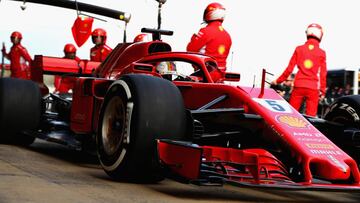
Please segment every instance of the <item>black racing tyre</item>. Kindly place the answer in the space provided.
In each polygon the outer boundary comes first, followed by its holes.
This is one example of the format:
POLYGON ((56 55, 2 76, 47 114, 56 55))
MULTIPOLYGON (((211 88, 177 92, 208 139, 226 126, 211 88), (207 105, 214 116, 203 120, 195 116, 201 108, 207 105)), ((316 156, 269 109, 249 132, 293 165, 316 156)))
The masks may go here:
POLYGON ((346 96, 338 98, 334 103, 332 103, 323 116, 325 120, 331 121, 343 124, 348 127, 355 127, 360 129, 360 96, 358 95, 353 95, 349 96, 346 96))
POLYGON ((19 133, 18 133, 14 135, 13 134, 13 139, 10 140, 10 143, 13 143, 17 145, 24 146, 28 146, 32 144, 35 140, 36 138, 33 136, 28 134, 28 133, 21 132, 19 133))
POLYGON ((184 140, 186 132, 186 114, 181 94, 177 87, 172 83, 166 80, 152 76, 140 75, 126 75, 113 83, 107 92, 100 113, 98 131, 96 138, 98 155, 101 164, 106 173, 115 180, 122 180, 136 182, 156 182, 162 179, 159 168, 156 146, 156 139, 165 138, 175 140, 184 140))
POLYGON ((26 145, 30 144, 34 141, 34 137, 27 136, 21 133, 22 131, 29 130, 33 130, 37 128, 39 124, 41 113, 41 93, 39 88, 37 84, 32 81, 12 78, 2 78, 0 81, 0 136, 1 139, 9 140, 14 143, 22 144, 26 145))
MULTIPOLYGON (((360 140, 356 137, 351 132, 356 132, 360 131, 360 95, 352 95, 348 96, 341 97, 336 100, 328 108, 325 113, 323 117, 325 120, 334 122, 342 125, 343 134, 340 132, 333 135, 329 137, 331 140, 356 160, 360 160, 360 153, 359 149, 360 145, 360 140), (345 133, 349 132, 351 133, 345 133)), ((333 134, 339 130, 333 129, 333 134)))

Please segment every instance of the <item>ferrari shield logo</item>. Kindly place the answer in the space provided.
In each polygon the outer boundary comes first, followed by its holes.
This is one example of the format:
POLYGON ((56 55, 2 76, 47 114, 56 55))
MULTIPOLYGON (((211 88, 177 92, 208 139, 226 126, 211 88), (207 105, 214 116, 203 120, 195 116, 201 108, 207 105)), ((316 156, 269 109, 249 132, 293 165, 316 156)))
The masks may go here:
POLYGON ((91 35, 92 30, 93 18, 84 16, 78 16, 75 21, 72 27, 72 31, 73 37, 78 47, 81 47, 87 40, 91 35))

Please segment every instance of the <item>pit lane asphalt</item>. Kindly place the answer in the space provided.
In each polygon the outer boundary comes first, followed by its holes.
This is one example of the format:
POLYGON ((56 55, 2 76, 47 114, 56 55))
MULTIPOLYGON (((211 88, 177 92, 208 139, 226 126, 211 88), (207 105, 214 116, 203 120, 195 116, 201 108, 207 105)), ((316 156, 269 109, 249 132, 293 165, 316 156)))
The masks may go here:
POLYGON ((96 156, 88 153, 74 151, 60 145, 50 143, 38 140, 29 147, 23 147, 4 144, 0 144, 0 203, 4 202, 8 203, 15 202, 77 202, 81 203, 102 202, 141 202, 145 203, 152 202, 295 202, 360 202, 360 192, 335 192, 313 191, 296 191, 240 188, 231 186, 219 187, 211 187, 190 185, 178 183, 167 179, 157 184, 138 184, 119 182, 115 182, 109 179, 99 165, 96 156))

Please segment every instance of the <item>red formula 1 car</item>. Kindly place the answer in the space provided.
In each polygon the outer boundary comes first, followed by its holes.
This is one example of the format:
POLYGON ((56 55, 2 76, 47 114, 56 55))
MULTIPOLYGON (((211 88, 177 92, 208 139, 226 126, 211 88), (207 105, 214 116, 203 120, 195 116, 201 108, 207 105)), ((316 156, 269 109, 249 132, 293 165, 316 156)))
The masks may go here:
POLYGON ((208 185, 229 183, 244 186, 307 189, 335 189, 356 190, 360 189, 360 176, 357 162, 358 156, 360 101, 358 96, 342 97, 327 110, 324 119, 305 117, 292 108, 286 101, 273 90, 264 87, 264 79, 261 88, 236 86, 223 83, 226 81, 239 81, 241 75, 234 73, 223 73, 217 67, 216 61, 209 56, 193 53, 171 51, 171 46, 159 39, 162 34, 172 34, 168 31, 144 29, 155 37, 154 42, 122 43, 117 46, 103 63, 92 72, 92 64, 70 67, 66 59, 37 56, 32 69, 34 82, 11 79, 0 79, 0 115, 1 131, 10 135, 16 132, 22 132, 21 136, 17 136, 17 142, 30 144, 37 137, 56 142, 78 149, 88 146, 94 140, 101 165, 107 174, 117 180, 142 181, 159 181, 166 175, 185 182, 203 185, 208 185), (73 93, 70 97, 62 95, 47 94, 42 79, 43 73, 56 74, 70 72, 77 76, 73 93))

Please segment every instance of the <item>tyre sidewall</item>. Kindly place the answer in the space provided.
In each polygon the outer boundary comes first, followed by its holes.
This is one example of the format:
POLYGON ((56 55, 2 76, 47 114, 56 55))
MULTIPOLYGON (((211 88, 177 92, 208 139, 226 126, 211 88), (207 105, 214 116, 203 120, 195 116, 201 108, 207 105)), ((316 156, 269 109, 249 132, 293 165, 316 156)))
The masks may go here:
POLYGON ((326 120, 331 121, 338 122, 339 119, 343 119, 347 121, 348 122, 344 122, 340 123, 342 124, 349 127, 355 127, 359 128, 360 126, 360 96, 354 95, 352 96, 348 96, 342 97, 338 99, 332 104, 330 106, 325 113, 324 118, 326 120))
MULTIPOLYGON (((124 87, 123 88, 120 83, 118 85, 111 87, 108 92, 104 101, 102 109, 100 115, 98 134, 96 141, 97 142, 98 150, 98 155, 102 165, 104 166, 106 171, 110 171, 115 170, 110 168, 115 168, 119 167, 119 164, 115 165, 119 158, 121 151, 117 151, 117 152, 110 156, 107 154, 105 152, 102 141, 102 131, 103 125, 102 125, 106 108, 109 103, 114 97, 118 96, 121 98, 125 105, 128 103, 130 98, 127 97, 124 87)), ((132 118, 131 117, 130 112, 126 112, 126 119, 132 118)))

